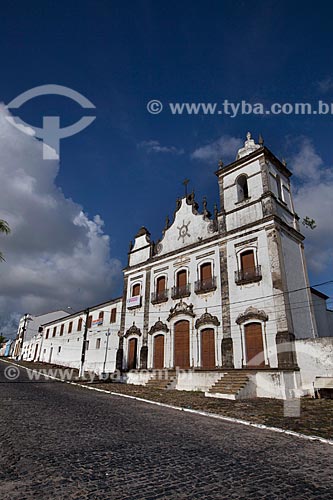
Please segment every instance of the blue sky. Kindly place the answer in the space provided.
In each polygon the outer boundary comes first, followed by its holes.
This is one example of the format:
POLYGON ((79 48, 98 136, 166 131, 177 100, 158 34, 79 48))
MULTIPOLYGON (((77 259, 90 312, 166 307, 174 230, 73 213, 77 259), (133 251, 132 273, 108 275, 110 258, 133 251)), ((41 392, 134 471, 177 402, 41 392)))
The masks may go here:
MULTIPOLYGON (((129 241, 141 225, 146 225, 155 239, 159 238, 167 214, 172 215, 176 197, 183 193, 182 180, 188 177, 199 201, 207 194, 210 209, 218 200, 217 183, 214 174, 218 160, 200 161, 191 157, 194 151, 223 137, 243 138, 249 129, 255 137, 262 132, 266 145, 278 156, 287 158, 289 167, 293 169, 292 160, 301 154, 305 143, 318 158, 323 180, 331 165, 333 121, 331 116, 221 116, 173 116, 166 109, 157 115, 148 114, 145 104, 151 99, 159 99, 163 104, 176 101, 219 102, 225 100, 271 103, 276 102, 315 102, 320 99, 333 103, 332 7, 328 1, 312 4, 307 2, 267 1, 250 2, 240 1, 132 1, 37 1, 32 2, 2 2, 0 98, 5 104, 24 91, 39 85, 51 83, 67 86, 83 94, 96 105, 96 121, 84 131, 62 142, 60 168, 55 181, 66 197, 81 205, 91 219, 97 213, 104 220, 104 233, 110 236, 110 255, 125 265, 129 241), (165 150, 156 153, 143 145, 155 140, 165 150)), ((43 115, 60 115, 62 125, 72 124, 83 115, 78 105, 62 97, 51 96, 32 100, 20 109, 19 116, 29 123, 40 126, 43 115)), ((312 283, 325 281, 329 274, 327 266, 311 273, 312 283)), ((300 176, 294 181, 298 186, 311 181, 300 176)), ((312 174, 311 184, 321 180, 312 174)), ((227 162, 233 159, 225 153, 223 160, 227 162)), ((308 216, 313 214, 309 199, 308 216)), ((120 292, 119 281, 113 292, 120 292)))

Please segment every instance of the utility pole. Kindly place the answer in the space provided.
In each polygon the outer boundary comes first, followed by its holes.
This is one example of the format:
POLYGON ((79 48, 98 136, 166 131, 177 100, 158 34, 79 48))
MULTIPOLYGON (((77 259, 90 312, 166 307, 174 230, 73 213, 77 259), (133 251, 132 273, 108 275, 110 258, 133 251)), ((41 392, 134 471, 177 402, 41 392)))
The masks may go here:
POLYGON ((103 370, 102 375, 104 381, 106 377, 105 368, 106 368, 107 356, 108 350, 109 338, 111 334, 110 329, 108 329, 106 333, 107 338, 106 343, 105 357, 103 365, 103 370))
POLYGON ((88 325, 89 313, 90 311, 88 307, 85 311, 86 317, 86 318, 84 326, 83 341, 82 345, 81 360, 79 370, 79 377, 81 378, 84 374, 84 368, 86 349, 87 336, 88 330, 88 325))
POLYGON ((19 337, 19 346, 17 355, 19 356, 22 354, 24 338, 26 330, 27 330, 27 323, 29 318, 29 314, 27 312, 24 316, 24 322, 21 333, 19 337))

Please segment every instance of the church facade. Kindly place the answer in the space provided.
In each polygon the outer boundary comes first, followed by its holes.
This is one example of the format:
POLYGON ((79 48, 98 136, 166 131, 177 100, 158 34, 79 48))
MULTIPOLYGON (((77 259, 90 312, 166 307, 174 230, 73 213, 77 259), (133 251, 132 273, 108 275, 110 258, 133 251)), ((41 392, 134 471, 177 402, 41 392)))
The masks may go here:
POLYGON ((317 337, 316 326, 304 255, 303 238, 293 204, 290 182, 291 171, 262 144, 255 144, 249 133, 243 147, 239 150, 235 161, 225 167, 221 162, 216 173, 220 196, 220 210, 215 206, 213 215, 209 213, 205 199, 201 212, 192 192, 177 201, 173 221, 167 220, 161 240, 155 243, 150 240, 150 234, 144 227, 140 229, 129 252, 128 266, 124 269, 124 287, 117 359, 118 368, 194 368, 206 370, 218 368, 292 368, 297 366, 294 345, 295 338, 317 337))
MULTIPOLYGON (((29 359, 93 371, 97 373, 118 371, 124 374, 124 381, 138 384, 153 381, 154 371, 165 369, 173 375, 174 388, 211 391, 215 394, 224 392, 232 398, 243 391, 243 396, 262 395, 285 398, 287 393, 294 394, 301 385, 296 344, 300 339, 318 338, 317 325, 327 324, 325 296, 309 287, 303 241, 298 217, 294 209, 290 180, 291 172, 260 140, 257 145, 248 133, 244 146, 239 150, 235 161, 224 166, 221 161, 215 173, 219 188, 219 205, 210 214, 205 198, 200 209, 193 192, 177 200, 172 220, 167 219, 159 241, 153 242, 147 229, 142 226, 131 243, 124 275, 123 296, 48 322, 24 349, 29 359), (218 382, 223 377, 224 386, 218 382)), ((320 336, 331 335, 325 331, 320 336)))

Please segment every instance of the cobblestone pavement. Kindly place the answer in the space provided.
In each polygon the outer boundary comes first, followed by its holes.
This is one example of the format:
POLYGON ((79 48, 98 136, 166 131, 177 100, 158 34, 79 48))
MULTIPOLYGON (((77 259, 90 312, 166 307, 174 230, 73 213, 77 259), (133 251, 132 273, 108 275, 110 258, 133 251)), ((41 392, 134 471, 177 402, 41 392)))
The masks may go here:
POLYGON ((0 500, 97 499, 109 500, 198 499, 289 499, 304 500, 316 498, 323 500, 332 498, 331 482, 333 447, 325 444, 305 441, 297 438, 159 407, 45 379, 33 382, 29 381, 25 370, 21 369, 21 377, 12 383, 5 379, 3 371, 7 364, 0 362, 0 443, 0 500))

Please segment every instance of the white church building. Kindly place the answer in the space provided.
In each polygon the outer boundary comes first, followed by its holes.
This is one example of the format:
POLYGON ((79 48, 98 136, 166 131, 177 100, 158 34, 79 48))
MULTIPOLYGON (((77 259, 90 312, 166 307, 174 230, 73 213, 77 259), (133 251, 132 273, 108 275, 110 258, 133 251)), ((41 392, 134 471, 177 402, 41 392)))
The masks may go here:
POLYGON ((110 336, 107 370, 122 370, 127 382, 155 384, 154 370, 169 369, 164 386, 190 390, 205 390, 207 395, 235 398, 254 395, 286 398, 288 391, 298 392, 302 383, 296 346, 297 339, 312 339, 332 335, 332 313, 326 310, 325 295, 310 290, 304 253, 304 238, 300 231, 299 218, 294 209, 290 181, 291 171, 265 147, 261 138, 257 145, 248 133, 244 146, 238 151, 236 160, 228 165, 220 163, 215 173, 219 188, 219 209, 216 205, 212 214, 208 211, 205 199, 200 211, 193 192, 178 199, 172 220, 167 219, 161 239, 153 243, 147 229, 142 226, 131 245, 124 274, 123 297, 43 325, 43 345, 38 360, 77 367, 82 357, 82 341, 86 343, 84 367, 102 372, 107 331, 110 336), (83 333, 85 320, 87 324, 86 339, 83 333))

